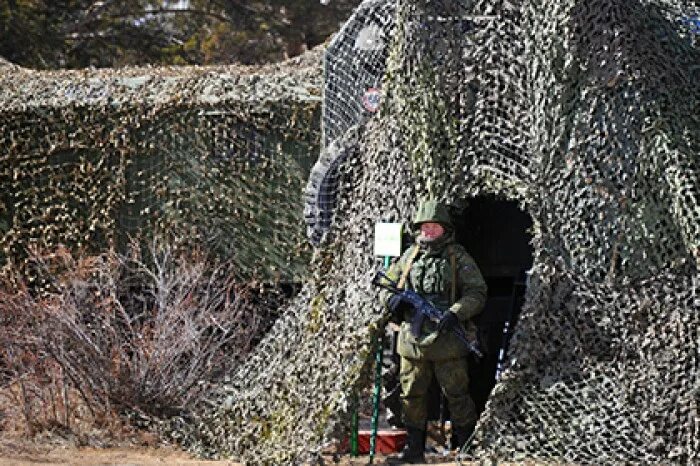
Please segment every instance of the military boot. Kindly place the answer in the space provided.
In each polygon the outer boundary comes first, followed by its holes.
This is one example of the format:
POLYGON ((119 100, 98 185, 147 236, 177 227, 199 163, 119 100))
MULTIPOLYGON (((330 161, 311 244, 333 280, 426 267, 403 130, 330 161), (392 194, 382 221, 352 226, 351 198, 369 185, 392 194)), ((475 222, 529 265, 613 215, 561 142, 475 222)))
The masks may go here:
POLYGON ((391 457, 386 460, 390 464, 420 464, 425 463, 424 451, 425 449, 425 430, 423 430, 407 426, 407 441, 401 453, 396 457, 391 457))
POLYGON ((463 426, 454 425, 453 428, 451 438, 451 448, 460 450, 464 445, 470 438, 474 431, 476 422, 473 422, 463 426))

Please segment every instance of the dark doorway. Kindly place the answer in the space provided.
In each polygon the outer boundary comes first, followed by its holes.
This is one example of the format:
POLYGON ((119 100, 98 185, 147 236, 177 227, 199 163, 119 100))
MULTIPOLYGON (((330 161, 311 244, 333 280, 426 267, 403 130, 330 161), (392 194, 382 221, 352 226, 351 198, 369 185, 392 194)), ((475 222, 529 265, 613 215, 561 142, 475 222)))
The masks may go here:
POLYGON ((485 307, 478 319, 479 335, 486 356, 478 363, 473 362, 470 367, 470 391, 478 410, 482 411, 495 382, 499 359, 507 355, 508 344, 522 307, 526 288, 526 271, 530 269, 533 261, 532 248, 530 244, 532 220, 514 201, 503 200, 489 196, 471 198, 467 207, 461 214, 454 216, 457 240, 474 258, 488 285, 488 295, 485 307))
MULTIPOLYGON (((530 230, 532 223, 530 216, 519 208, 518 203, 488 196, 469 199, 467 208, 458 213, 451 212, 456 231, 456 239, 472 255, 487 283, 488 295, 484 310, 478 318, 480 343, 485 356, 480 362, 470 357, 470 393, 480 414, 483 410, 495 382, 499 356, 507 354, 508 344, 522 307, 526 288, 526 271, 530 269, 533 261, 530 230)), ((385 354, 384 394, 385 420, 391 425, 402 426, 400 418, 400 389, 398 381, 399 359, 395 347, 396 334, 393 332, 385 354)), ((449 420, 449 408, 441 395, 437 380, 433 380, 428 397, 429 420, 449 420)), ((407 246, 413 243, 413 238, 406 238, 404 242, 407 246)))

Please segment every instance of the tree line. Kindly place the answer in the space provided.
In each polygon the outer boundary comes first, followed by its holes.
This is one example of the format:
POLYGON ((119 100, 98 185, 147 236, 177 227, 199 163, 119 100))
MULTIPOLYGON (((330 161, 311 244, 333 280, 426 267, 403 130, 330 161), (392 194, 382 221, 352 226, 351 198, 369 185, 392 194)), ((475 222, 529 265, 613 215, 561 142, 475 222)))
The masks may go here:
POLYGON ((228 63, 257 64, 273 62, 297 55, 325 41, 349 16, 360 0, 334 0, 321 2, 316 0, 67 0, 0 0, 0 56, 22 66, 38 69, 101 67, 117 67, 129 65, 199 65, 228 63))

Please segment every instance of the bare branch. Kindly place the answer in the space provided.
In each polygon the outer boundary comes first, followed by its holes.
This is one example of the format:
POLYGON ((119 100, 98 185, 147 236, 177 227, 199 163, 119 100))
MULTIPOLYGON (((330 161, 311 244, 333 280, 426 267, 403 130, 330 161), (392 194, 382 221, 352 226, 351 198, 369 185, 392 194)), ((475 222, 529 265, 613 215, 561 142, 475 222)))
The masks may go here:
MULTIPOLYGON (((111 253, 91 258, 75 259, 65 251, 36 257, 37 269, 51 275, 54 290, 36 299, 25 289, 0 292, 0 316, 11 316, 8 320, 0 320, 0 345, 6 353, 23 351, 27 354, 44 354, 43 360, 52 361, 60 370, 47 391, 40 385, 25 385, 22 396, 29 400, 35 395, 43 400, 25 405, 29 411, 43 404, 55 403, 64 409, 60 422, 71 425, 69 390, 75 389, 94 417, 109 407, 136 412, 143 416, 166 417, 187 409, 200 401, 209 386, 225 374, 252 349, 252 343, 269 329, 282 296, 275 291, 264 297, 244 283, 235 282, 231 264, 214 262, 198 251, 180 251, 160 240, 151 244, 148 260, 135 255, 121 256, 111 253)), ((17 373, 32 369, 28 366, 17 373)), ((50 408, 46 412, 59 412, 50 408)))

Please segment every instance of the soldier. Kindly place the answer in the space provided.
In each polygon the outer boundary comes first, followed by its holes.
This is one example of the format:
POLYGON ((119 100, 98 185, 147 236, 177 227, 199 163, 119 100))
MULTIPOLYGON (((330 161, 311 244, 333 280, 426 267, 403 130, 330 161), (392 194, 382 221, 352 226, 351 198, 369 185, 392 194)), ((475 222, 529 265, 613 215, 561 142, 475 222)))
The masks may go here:
POLYGON ((486 284, 473 259, 454 239, 454 227, 446 207, 435 201, 425 201, 420 204, 413 223, 419 234, 416 241, 386 273, 393 280, 397 280, 400 288, 409 287, 441 309, 448 311, 438 324, 426 320, 417 339, 411 332, 413 308, 402 301, 400 295, 384 296, 383 300, 395 319, 401 322, 397 347, 401 360, 400 380, 403 418, 407 431, 407 445, 397 459, 402 463, 424 463, 425 434, 427 415, 427 392, 434 374, 449 404, 453 429, 452 446, 461 447, 472 433, 476 422, 475 406, 468 392, 468 379, 467 349, 451 330, 456 326, 464 325, 468 332, 475 335, 475 326, 470 320, 482 311, 486 298, 486 284))

